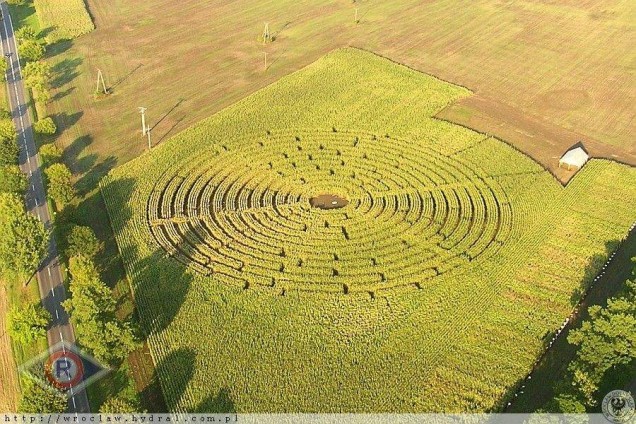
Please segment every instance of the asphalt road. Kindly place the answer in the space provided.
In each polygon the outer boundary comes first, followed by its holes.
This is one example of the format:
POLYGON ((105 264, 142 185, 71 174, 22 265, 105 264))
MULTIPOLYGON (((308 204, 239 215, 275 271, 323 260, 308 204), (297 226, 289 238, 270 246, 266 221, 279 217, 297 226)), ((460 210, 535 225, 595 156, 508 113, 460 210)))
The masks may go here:
MULTIPOLYGON (((29 183, 26 195, 26 205, 29 212, 37 216, 47 228, 51 228, 52 223, 46 201, 46 196, 42 176, 42 170, 34 139, 31 116, 29 115, 15 38, 12 23, 5 0, 0 0, 0 8, 3 16, 0 27, 3 54, 11 53, 8 58, 9 66, 6 77, 9 102, 13 119, 17 130, 20 149, 19 161, 21 170, 27 175, 29 183)), ((55 240, 52 238, 49 248, 48 256, 43 262, 36 274, 42 303, 51 314, 52 320, 47 333, 48 342, 50 347, 54 346, 62 341, 74 344, 75 340, 74 332, 68 316, 61 304, 66 298, 55 240)), ((71 396, 69 400, 69 412, 88 413, 90 409, 87 396, 84 390, 75 392, 71 388, 71 396)))

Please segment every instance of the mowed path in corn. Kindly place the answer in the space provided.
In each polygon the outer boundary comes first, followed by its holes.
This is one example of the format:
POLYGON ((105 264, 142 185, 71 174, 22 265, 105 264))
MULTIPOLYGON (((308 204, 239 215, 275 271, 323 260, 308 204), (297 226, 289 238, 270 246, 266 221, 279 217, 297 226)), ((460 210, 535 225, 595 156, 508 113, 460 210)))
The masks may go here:
POLYGON ((317 1, 310 4, 290 1, 239 1, 153 0, 142 2, 87 0, 97 29, 84 37, 53 47, 55 98, 49 108, 64 131, 60 141, 77 173, 93 172, 86 185, 111 168, 138 155, 147 146, 141 137, 137 106, 147 106, 154 143, 158 143, 253 92, 310 63, 333 49, 351 44, 471 89, 475 94, 444 110, 439 116, 505 139, 565 179, 572 175, 556 169, 558 155, 581 138, 593 155, 636 164, 636 146, 631 137, 635 131, 633 106, 636 90, 633 82, 635 14, 628 0, 545 1, 449 0, 432 2, 410 1, 317 1), (96 69, 102 69, 113 94, 105 99, 94 100, 96 69), (257 39, 268 21, 275 41, 265 46, 257 39), (268 53, 268 69, 264 71, 264 52, 268 53), (356 6, 361 23, 353 23, 356 6))

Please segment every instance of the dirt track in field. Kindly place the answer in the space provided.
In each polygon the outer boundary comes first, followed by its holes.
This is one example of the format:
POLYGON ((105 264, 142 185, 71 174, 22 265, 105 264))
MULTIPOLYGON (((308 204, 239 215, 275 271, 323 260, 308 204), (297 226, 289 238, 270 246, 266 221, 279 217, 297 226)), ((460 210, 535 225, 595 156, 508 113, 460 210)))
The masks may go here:
POLYGON ((8 310, 7 298, 4 287, 0 287, 0 383, 0 411, 17 411, 17 401, 19 388, 17 374, 17 368, 13 358, 13 353, 11 347, 11 342, 6 330, 6 314, 8 310))

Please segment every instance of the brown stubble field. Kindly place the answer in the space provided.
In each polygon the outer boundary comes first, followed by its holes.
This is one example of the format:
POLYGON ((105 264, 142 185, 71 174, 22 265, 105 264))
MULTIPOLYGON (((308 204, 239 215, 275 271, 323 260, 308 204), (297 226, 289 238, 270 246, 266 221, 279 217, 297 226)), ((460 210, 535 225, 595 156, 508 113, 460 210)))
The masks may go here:
MULTIPOLYGON (((370 50, 419 70, 470 88, 475 95, 447 108, 439 117, 500 137, 534 157, 550 170, 555 170, 558 155, 581 138, 593 155, 636 164, 636 144, 633 140, 636 88, 634 73, 636 63, 635 10, 627 0, 553 1, 359 1, 355 3, 342 0, 302 2, 282 1, 155 0, 143 2, 87 0, 98 30, 52 50, 60 77, 56 89, 59 94, 49 108, 66 130, 59 139, 77 173, 91 173, 79 183, 90 189, 94 180, 112 167, 139 155, 146 145, 140 134, 138 106, 147 106, 154 143, 162 142, 185 128, 287 74, 305 66, 332 49, 348 45, 370 50), (103 70, 113 95, 96 101, 92 95, 97 67, 103 70), (266 21, 277 40, 265 47, 257 40, 266 21), (353 24, 355 6, 359 8, 360 24, 353 24), (263 53, 268 52, 268 69, 264 72, 263 53)), ((567 179, 570 175, 556 170, 560 178, 567 179)))

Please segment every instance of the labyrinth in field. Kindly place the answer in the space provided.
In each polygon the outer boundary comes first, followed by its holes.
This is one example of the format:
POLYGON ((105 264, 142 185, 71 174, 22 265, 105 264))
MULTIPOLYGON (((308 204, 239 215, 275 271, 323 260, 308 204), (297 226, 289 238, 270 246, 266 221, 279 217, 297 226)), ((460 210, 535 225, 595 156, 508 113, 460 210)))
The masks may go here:
POLYGON ((166 171, 157 182, 148 199, 148 224, 157 243, 173 257, 203 274, 219 276, 222 280, 248 288, 253 284, 274 288, 280 293, 286 290, 367 291, 373 295, 376 291, 404 285, 419 288, 428 281, 452 269, 465 268, 493 254, 504 243, 511 228, 513 216, 506 194, 497 183, 475 166, 431 149, 413 149, 411 143, 385 135, 381 136, 359 132, 330 131, 275 133, 255 135, 232 141, 166 171), (321 196, 334 201, 320 205, 312 200, 321 196))
POLYGON ((357 49, 342 49, 332 53, 210 117, 110 173, 100 184, 168 407, 172 411, 213 412, 478 412, 502 410, 543 351, 634 219, 636 169, 605 160, 590 160, 565 188, 533 160, 499 140, 433 117, 469 91, 357 49))

